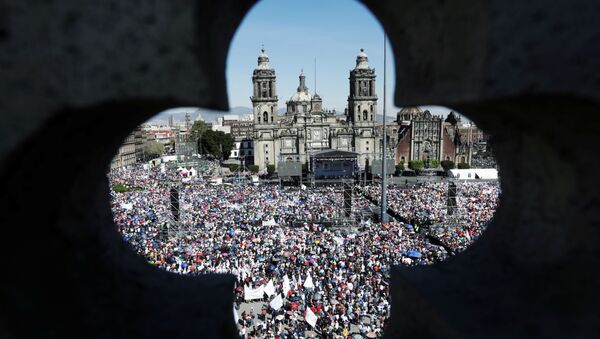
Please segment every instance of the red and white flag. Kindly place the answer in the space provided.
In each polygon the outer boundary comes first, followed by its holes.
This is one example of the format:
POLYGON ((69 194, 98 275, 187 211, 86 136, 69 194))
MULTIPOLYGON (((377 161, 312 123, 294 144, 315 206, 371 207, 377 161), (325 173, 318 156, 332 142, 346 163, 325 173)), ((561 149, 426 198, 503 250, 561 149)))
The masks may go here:
POLYGON ((310 308, 308 308, 306 309, 305 320, 314 328, 316 325, 316 323, 318 319, 316 315, 314 314, 310 308))

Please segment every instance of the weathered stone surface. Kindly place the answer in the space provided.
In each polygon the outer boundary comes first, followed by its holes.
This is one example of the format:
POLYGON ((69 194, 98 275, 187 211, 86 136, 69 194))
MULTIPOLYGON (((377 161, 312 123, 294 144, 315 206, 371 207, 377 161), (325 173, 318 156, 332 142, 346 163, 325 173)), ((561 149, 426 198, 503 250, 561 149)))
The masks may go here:
MULTIPOLYGON (((165 107, 188 103, 211 108, 226 108, 224 64, 230 38, 252 1, 29 1, 0 2, 0 193, 0 223, 4 230, 0 252, 6 270, 0 282, 0 337, 64 338, 69 337, 235 337, 231 308, 231 276, 182 277, 161 272, 138 258, 118 236, 112 223, 104 172, 123 137, 134 127, 165 107)), ((600 320, 597 265, 600 245, 598 207, 600 201, 596 139, 598 134, 600 46, 598 1, 386 1, 364 1, 384 24, 394 45, 397 75, 396 104, 452 103, 493 136, 493 144, 501 171, 503 195, 494 221, 481 240, 463 254, 432 267, 394 269, 392 283, 392 316, 386 333, 388 337, 499 338, 596 337, 600 320)))
POLYGON ((414 1, 386 1, 364 0, 382 22, 393 44, 396 64, 396 83, 395 102, 400 106, 428 103, 453 104, 469 101, 527 94, 568 93, 600 100, 600 60, 596 57, 600 52, 600 26, 596 23, 600 10, 600 2, 581 0, 530 1, 508 0, 475 1, 471 0, 445 1, 436 0, 414 1))

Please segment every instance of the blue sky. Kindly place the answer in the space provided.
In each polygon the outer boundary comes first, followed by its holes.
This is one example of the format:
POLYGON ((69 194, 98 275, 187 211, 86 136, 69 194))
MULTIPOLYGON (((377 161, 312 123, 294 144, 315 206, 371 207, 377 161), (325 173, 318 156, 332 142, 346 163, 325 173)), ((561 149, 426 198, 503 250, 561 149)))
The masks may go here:
MULTIPOLYGON (((383 28, 375 17, 364 5, 354 0, 261 0, 252 8, 242 22, 234 36, 228 55, 226 72, 229 101, 230 107, 244 106, 251 107, 252 83, 251 79, 253 70, 257 64, 257 57, 263 44, 270 59, 270 64, 276 69, 278 102, 279 107, 285 107, 285 103, 296 91, 299 74, 302 68, 306 76, 306 82, 310 92, 314 94, 315 86, 314 61, 317 60, 317 91, 323 99, 323 106, 327 109, 335 109, 342 114, 347 104, 349 71, 354 68, 357 55, 362 47, 368 55, 370 66, 376 69, 379 114, 383 114, 383 45, 384 37, 383 28)), ((393 105, 394 75, 394 63, 392 49, 388 42, 387 51, 387 116, 395 116, 399 109, 393 105)), ((435 114, 447 114, 448 109, 437 106, 423 106, 435 114)))
MULTIPOLYGON (((323 99, 324 107, 342 112, 347 104, 349 70, 354 69, 356 57, 360 49, 364 48, 369 57, 369 64, 376 69, 380 114, 383 110, 383 29, 378 21, 365 6, 355 0, 313 0, 303 1, 281 0, 262 0, 255 5, 244 19, 235 35, 229 51, 227 63, 228 92, 231 107, 240 106, 252 106, 249 97, 252 91, 251 74, 256 65, 257 56, 263 44, 277 75, 277 89, 280 107, 285 106, 285 102, 297 90, 299 73, 303 68, 310 92, 314 93, 314 60, 317 59, 317 91, 323 99)), ((391 48, 388 43, 387 83, 388 89, 387 103, 387 115, 396 114, 392 104, 394 64, 391 48)))

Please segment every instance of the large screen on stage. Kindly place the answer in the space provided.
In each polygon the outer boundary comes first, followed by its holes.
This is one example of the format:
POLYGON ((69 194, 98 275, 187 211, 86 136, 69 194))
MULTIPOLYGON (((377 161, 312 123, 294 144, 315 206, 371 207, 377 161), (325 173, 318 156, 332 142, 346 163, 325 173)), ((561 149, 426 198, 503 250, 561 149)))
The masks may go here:
POLYGON ((315 160, 314 165, 314 172, 316 178, 336 178, 353 177, 355 170, 355 160, 315 160))
POLYGON ((279 176, 282 177, 301 176, 302 174, 302 165, 300 162, 284 161, 280 161, 282 162, 278 162, 278 169, 277 171, 279 176))

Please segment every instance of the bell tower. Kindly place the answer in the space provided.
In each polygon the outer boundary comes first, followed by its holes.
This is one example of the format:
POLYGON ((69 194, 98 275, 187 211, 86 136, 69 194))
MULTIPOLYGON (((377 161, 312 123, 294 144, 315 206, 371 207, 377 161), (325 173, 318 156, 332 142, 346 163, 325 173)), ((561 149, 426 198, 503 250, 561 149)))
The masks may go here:
POLYGON ((253 107, 254 123, 258 125, 263 125, 274 124, 277 119, 277 105, 278 99, 276 93, 276 80, 275 71, 269 64, 269 58, 264 49, 261 49, 261 52, 258 57, 258 66, 254 69, 252 78, 253 84, 253 96, 250 98, 252 102, 253 107))
POLYGON ((348 113, 349 120, 354 124, 374 124, 376 120, 377 108, 377 96, 375 90, 376 79, 375 70, 369 67, 367 55, 362 48, 356 59, 356 65, 354 69, 350 71, 349 82, 348 113))

